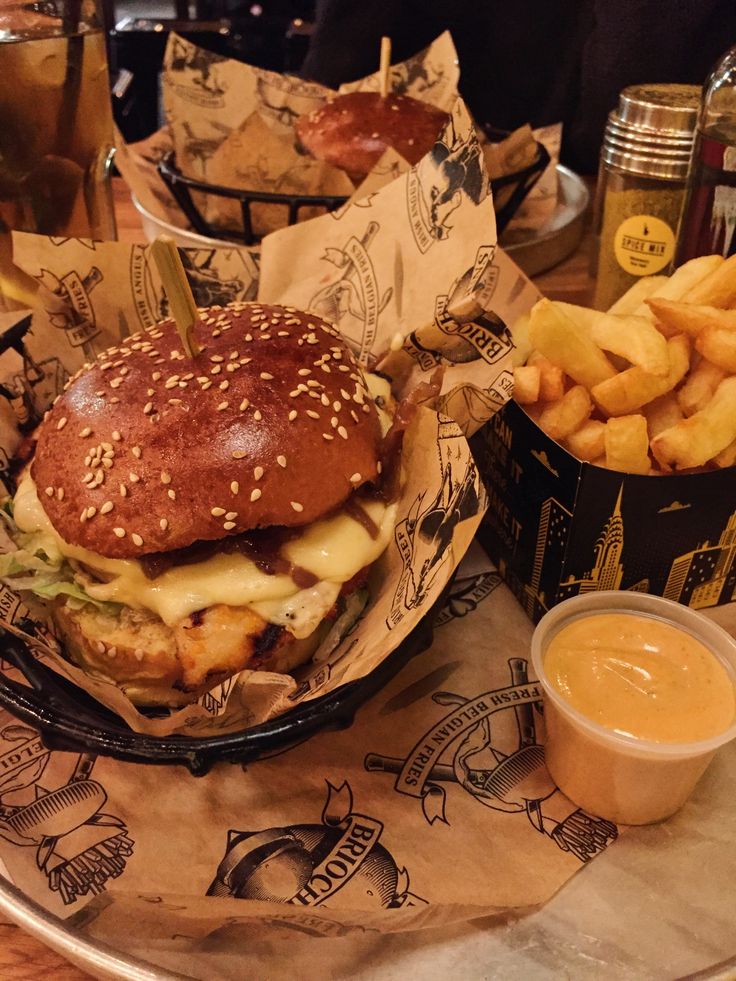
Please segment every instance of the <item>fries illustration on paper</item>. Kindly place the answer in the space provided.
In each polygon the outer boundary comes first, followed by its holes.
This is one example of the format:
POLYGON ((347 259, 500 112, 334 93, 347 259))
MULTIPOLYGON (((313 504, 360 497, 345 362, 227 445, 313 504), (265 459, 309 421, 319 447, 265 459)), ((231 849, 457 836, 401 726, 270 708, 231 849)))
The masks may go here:
POLYGON ((327 781, 327 796, 320 823, 291 825, 255 831, 230 831, 224 856, 207 894, 290 904, 306 908, 321 906, 343 908, 368 906, 390 908, 425 905, 426 901, 410 892, 408 872, 400 867, 381 841, 384 825, 374 817, 354 811, 352 791, 346 781, 337 788, 327 781))
POLYGON ((72 347, 81 347, 87 360, 93 360, 95 356, 95 349, 92 342, 100 334, 93 303, 90 296, 93 291, 104 279, 99 267, 93 265, 86 274, 82 275, 76 270, 71 270, 60 278, 49 269, 42 269, 38 280, 54 298, 63 302, 63 309, 49 310, 49 320, 52 325, 63 332, 72 347))
POLYGON ((449 823, 446 814, 447 784, 457 784, 481 804, 493 810, 511 814, 523 814, 537 831, 548 836, 561 850, 569 852, 583 862, 589 861, 617 837, 616 825, 578 809, 561 795, 546 769, 543 747, 537 743, 535 712, 542 696, 538 684, 528 680, 526 659, 514 658, 508 660, 511 678, 510 686, 469 698, 449 692, 436 692, 432 698, 436 704, 450 707, 450 711, 419 739, 407 757, 402 759, 370 753, 364 758, 367 771, 397 774, 395 789, 400 793, 420 799, 427 822, 449 823), (508 752, 502 749, 495 730, 504 724, 499 715, 510 712, 515 716, 517 745, 508 752), (439 762, 450 750, 453 754, 451 763, 439 762))
POLYGON ((0 730, 0 837, 17 846, 36 848, 36 866, 47 878, 50 890, 59 894, 65 905, 71 905, 83 896, 101 893, 109 880, 117 878, 124 870, 134 844, 123 821, 103 811, 108 796, 101 784, 90 778, 96 758, 89 754, 80 754, 67 783, 50 790, 40 783, 52 755, 43 745, 37 733, 26 726, 11 724, 0 730))

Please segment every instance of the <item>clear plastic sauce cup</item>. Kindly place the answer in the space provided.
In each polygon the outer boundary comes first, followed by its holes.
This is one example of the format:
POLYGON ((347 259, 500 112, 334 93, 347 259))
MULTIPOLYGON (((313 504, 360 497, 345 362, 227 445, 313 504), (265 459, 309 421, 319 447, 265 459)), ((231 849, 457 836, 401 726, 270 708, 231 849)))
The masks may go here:
POLYGON ((736 691, 736 641, 723 629, 702 615, 684 606, 657 596, 621 591, 600 591, 564 601, 545 615, 537 626, 532 639, 532 661, 544 695, 547 765, 555 784, 578 806, 595 815, 623 824, 645 824, 660 821, 672 815, 684 804, 719 747, 736 737, 736 717, 725 730, 709 738, 690 742, 660 742, 625 734, 599 724, 579 711, 553 686, 545 669, 545 654, 553 638, 576 619, 607 613, 624 613, 657 620, 688 634, 707 648, 724 667, 732 685, 736 691))

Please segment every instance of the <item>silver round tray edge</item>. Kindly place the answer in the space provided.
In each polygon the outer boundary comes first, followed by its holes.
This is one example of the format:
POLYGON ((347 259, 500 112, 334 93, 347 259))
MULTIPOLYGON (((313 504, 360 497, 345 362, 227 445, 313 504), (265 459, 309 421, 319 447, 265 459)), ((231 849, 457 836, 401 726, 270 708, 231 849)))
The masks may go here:
POLYGON ((556 208, 549 220, 541 228, 516 232, 511 228, 502 236, 499 244, 528 277, 532 277, 548 270, 561 262, 576 250, 584 233, 586 212, 590 201, 590 193, 583 179, 569 168, 558 164, 556 169, 558 177, 558 194, 556 208))

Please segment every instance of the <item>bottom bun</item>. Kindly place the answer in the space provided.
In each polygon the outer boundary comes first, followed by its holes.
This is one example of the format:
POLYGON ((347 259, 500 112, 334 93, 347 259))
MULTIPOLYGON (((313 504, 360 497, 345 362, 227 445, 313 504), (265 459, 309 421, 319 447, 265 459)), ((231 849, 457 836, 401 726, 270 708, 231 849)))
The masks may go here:
POLYGON ((232 675, 245 669, 287 673, 310 660, 329 627, 329 623, 319 627, 308 637, 298 640, 282 627, 267 622, 248 608, 216 605, 193 614, 174 627, 169 627, 156 617, 125 607, 116 615, 88 605, 76 610, 63 603, 54 609, 54 621, 64 641, 68 658, 93 676, 114 683, 137 705, 177 708, 190 703, 232 675))

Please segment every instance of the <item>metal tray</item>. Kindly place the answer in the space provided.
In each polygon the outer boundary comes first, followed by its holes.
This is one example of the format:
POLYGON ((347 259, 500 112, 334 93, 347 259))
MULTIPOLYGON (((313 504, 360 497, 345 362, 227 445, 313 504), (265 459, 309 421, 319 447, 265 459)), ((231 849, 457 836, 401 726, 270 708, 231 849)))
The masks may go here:
POLYGON ((558 195, 556 208, 549 220, 539 228, 531 230, 509 231, 500 237, 500 244, 507 253, 528 276, 533 277, 557 265, 574 252, 580 242, 584 232, 586 214, 590 199, 589 190, 582 178, 565 166, 557 165, 558 195))
MULTIPOLYGON (((462 964, 462 977, 470 979, 549 981, 553 978, 594 978, 598 981, 655 981, 663 977, 692 981, 732 981, 736 974, 736 937, 729 927, 734 921, 731 893, 712 888, 712 880, 727 881, 734 862, 734 844, 730 832, 736 781, 736 743, 721 752, 691 801, 677 817, 661 825, 629 829, 609 851, 581 870, 542 908, 474 922, 387 936, 367 932, 360 942, 359 955, 348 955, 350 941, 336 937, 304 938, 300 956, 291 953, 282 936, 270 940, 266 928, 251 947, 244 939, 237 977, 268 977, 275 981, 297 976, 323 976, 354 981, 394 981, 399 977, 436 978, 455 975, 462 964), (697 974, 671 968, 673 964, 694 964, 688 952, 696 948, 700 953, 697 974)), ((151 962, 158 957, 154 949, 142 959, 88 937, 74 922, 66 922, 46 911, 0 875, 0 914, 96 977, 126 981, 176 981, 222 977, 214 969, 204 972, 183 954, 178 962, 171 954, 166 969, 151 962)), ((505 656, 525 648, 532 628, 528 628, 505 656)), ((148 914, 155 918, 157 906, 151 905, 148 914)))

